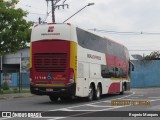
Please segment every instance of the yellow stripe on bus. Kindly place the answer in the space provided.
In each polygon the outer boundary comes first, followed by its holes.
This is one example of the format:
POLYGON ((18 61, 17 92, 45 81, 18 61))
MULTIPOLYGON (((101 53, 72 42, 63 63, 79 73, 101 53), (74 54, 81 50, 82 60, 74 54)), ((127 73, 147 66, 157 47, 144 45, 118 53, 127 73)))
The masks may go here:
POLYGON ((112 80, 128 80, 129 81, 131 79, 121 78, 109 78, 112 80))
POLYGON ((122 78, 109 78, 112 80, 122 80, 122 78))
POLYGON ((71 67, 74 71, 75 83, 77 80, 77 43, 71 41, 70 44, 70 69, 71 67))

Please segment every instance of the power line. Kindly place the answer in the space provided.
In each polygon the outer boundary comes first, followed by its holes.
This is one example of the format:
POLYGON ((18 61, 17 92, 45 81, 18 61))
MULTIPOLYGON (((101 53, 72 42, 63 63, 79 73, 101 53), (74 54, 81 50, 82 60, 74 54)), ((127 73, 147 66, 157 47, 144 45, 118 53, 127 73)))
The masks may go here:
POLYGON ((35 9, 36 10, 42 10, 39 8, 37 8, 27 4, 24 6, 35 9))
POLYGON ((130 51, 160 51, 160 50, 127 50, 130 51))
MULTIPOLYGON (((42 9, 36 8, 28 4, 22 4, 23 6, 31 8, 38 10, 40 10, 42 9)), ((45 15, 47 14, 33 12, 27 11, 29 14, 41 15, 45 15)), ((22 9, 23 9, 23 8, 22 7, 22 9)))
POLYGON ((113 34, 126 35, 160 35, 160 32, 139 32, 125 31, 111 31, 107 30, 93 29, 88 29, 96 32, 106 33, 113 34))
POLYGON ((30 14, 41 15, 47 15, 45 14, 39 13, 27 12, 30 14))

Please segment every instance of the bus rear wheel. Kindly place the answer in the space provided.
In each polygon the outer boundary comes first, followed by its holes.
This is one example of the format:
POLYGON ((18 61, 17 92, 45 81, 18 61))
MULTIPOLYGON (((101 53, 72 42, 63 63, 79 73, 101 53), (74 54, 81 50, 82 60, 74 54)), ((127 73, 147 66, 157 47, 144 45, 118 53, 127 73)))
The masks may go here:
POLYGON ((51 95, 49 97, 52 102, 59 100, 57 99, 59 98, 51 95))
POLYGON ((101 88, 99 84, 97 87, 97 90, 95 92, 95 98, 96 100, 100 99, 101 95, 101 88))
POLYGON ((120 95, 123 95, 124 94, 125 86, 126 85, 122 85, 122 92, 121 90, 120 95))
POLYGON ((89 90, 89 94, 87 98, 87 101, 92 101, 93 100, 94 92, 93 87, 94 86, 90 85, 89 90))

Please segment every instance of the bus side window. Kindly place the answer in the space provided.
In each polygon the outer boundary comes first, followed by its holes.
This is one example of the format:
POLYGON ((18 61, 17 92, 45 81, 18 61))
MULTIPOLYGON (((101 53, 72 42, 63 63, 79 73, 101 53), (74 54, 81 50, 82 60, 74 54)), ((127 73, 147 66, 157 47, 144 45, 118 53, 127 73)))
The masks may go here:
POLYGON ((120 77, 123 78, 123 70, 124 69, 120 68, 120 77))
POLYGON ((108 78, 115 77, 116 73, 115 74, 116 70, 119 70, 113 67, 104 65, 101 65, 101 76, 104 78, 108 78))
POLYGON ((115 67, 115 77, 118 78, 120 77, 120 68, 115 67))
POLYGON ((127 72, 123 70, 122 78, 126 78, 127 74, 127 72))
POLYGON ((110 78, 112 76, 109 75, 109 71, 108 66, 104 65, 101 65, 101 76, 104 78, 110 78))

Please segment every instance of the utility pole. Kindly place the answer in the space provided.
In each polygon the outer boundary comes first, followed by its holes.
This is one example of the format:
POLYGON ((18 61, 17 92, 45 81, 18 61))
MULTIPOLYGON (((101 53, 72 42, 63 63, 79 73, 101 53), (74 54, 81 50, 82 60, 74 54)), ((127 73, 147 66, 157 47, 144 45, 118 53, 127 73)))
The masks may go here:
POLYGON ((41 24, 42 23, 41 18, 40 16, 38 19, 38 23, 41 24))
MULTIPOLYGON (((51 2, 52 10, 51 9, 52 15, 52 22, 55 22, 55 11, 57 0, 45 0, 47 1, 47 5, 49 1, 51 2), (54 1, 55 1, 55 2, 54 3, 54 1)), ((47 14, 48 14, 48 13, 47 12, 47 14)))
POLYGON ((56 8, 54 1, 55 0, 51 0, 52 8, 52 22, 55 22, 55 6, 56 8))
MULTIPOLYGON (((64 0, 62 4, 61 5, 57 5, 57 3, 61 1, 61 0, 46 0, 48 4, 48 1, 50 1, 51 2, 52 10, 51 9, 52 15, 52 22, 55 23, 55 9, 58 8, 58 10, 61 6, 64 10, 65 5, 66 7, 67 5, 67 9, 69 5, 68 4, 64 4, 66 0, 64 0)), ((51 12, 47 13, 48 14, 51 12)))

